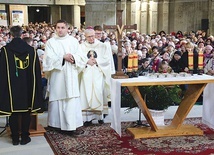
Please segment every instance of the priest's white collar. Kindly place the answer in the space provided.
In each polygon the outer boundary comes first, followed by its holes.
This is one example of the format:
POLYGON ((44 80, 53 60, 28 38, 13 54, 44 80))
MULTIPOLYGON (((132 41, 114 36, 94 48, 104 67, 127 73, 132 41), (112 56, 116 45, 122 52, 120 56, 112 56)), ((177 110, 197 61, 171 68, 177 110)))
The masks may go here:
POLYGON ((57 34, 55 37, 56 39, 60 39, 61 40, 65 39, 69 37, 69 34, 67 34, 63 37, 59 37, 57 34))
POLYGON ((95 39, 93 44, 91 44, 86 41, 84 42, 87 48, 88 47, 92 47, 92 48, 97 46, 98 44, 99 46, 100 41, 96 39, 95 39))

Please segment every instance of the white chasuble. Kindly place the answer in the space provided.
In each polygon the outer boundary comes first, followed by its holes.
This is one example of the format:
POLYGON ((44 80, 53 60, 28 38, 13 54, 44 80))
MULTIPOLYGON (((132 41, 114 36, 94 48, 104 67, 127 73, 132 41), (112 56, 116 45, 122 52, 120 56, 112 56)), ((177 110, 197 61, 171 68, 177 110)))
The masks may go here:
POLYGON ((214 129, 214 97, 213 93, 214 89, 214 84, 212 83, 208 83, 210 84, 207 84, 204 90, 203 95, 203 104, 202 121, 203 123, 214 129))
MULTIPOLYGON (((106 101, 110 100, 110 88, 111 66, 111 62, 109 52, 107 46, 103 43, 95 39, 95 43, 94 44, 90 44, 86 42, 82 43, 80 46, 85 57, 85 67, 82 71, 80 84, 80 95, 82 108, 83 112, 88 111, 99 113, 98 115, 104 114, 103 113, 104 108, 103 105, 107 105, 106 101), (92 66, 88 65, 87 62, 90 57, 89 56, 91 51, 93 51, 97 63, 92 66)), ((87 116, 88 114, 92 116, 91 112, 86 114, 87 116)), ((84 112, 82 116, 85 116, 84 112)))

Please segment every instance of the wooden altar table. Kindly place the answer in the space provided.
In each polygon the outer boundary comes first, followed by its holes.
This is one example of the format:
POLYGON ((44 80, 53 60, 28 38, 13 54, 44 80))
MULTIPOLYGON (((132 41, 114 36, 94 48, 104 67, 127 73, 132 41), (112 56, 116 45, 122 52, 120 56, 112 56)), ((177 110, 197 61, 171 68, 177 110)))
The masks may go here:
POLYGON ((195 75, 185 77, 179 76, 175 77, 159 78, 153 78, 149 77, 141 76, 137 78, 121 79, 111 79, 112 85, 111 92, 112 96, 111 99, 112 119, 111 126, 121 137, 121 121, 120 116, 121 94, 121 86, 127 86, 135 100, 137 104, 141 110, 150 126, 151 127, 128 128, 128 129, 134 137, 135 139, 139 138, 158 137, 170 136, 193 135, 203 135, 203 131, 196 127, 192 125, 186 125, 182 124, 188 114, 203 91, 205 87, 208 83, 214 83, 214 77, 207 75, 199 75, 193 74, 195 75), (179 106, 172 120, 171 124, 163 126, 157 126, 154 121, 139 91, 138 86, 164 85, 180 85, 183 84, 188 84, 188 88, 184 95, 184 97, 179 106))

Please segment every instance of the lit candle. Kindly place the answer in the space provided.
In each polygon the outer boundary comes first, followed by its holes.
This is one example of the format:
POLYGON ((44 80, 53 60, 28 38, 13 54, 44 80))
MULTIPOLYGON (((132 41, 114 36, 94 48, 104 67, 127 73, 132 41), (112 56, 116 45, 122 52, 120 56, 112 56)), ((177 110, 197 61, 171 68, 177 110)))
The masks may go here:
POLYGON ((128 56, 128 65, 127 72, 132 72, 133 68, 133 63, 134 55, 130 53, 128 56))
POLYGON ((203 69, 203 51, 201 49, 198 54, 198 69, 203 69))
POLYGON ((188 52, 188 66, 190 70, 193 70, 193 52, 188 52))

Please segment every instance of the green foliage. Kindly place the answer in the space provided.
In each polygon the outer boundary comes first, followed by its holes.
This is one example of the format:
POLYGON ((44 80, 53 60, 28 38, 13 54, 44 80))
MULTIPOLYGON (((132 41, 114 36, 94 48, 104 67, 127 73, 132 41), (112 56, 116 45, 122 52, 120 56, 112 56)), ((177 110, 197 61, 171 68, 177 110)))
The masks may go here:
POLYGON ((128 107, 132 108, 137 107, 137 105, 134 99, 128 89, 128 88, 123 86, 122 88, 121 86, 121 107, 128 107))
MULTIPOLYGON (((162 110, 166 109, 170 106, 176 104, 174 103, 179 104, 181 101, 182 95, 182 91, 178 85, 172 86, 163 86, 159 85, 161 86, 143 86, 139 87, 139 90, 142 96, 146 102, 146 104, 149 109, 158 110, 162 110)), ((132 96, 126 87, 123 87, 122 90, 122 104, 127 103, 129 108, 126 110, 128 111, 135 107, 137 107, 137 105, 134 100, 132 96)))
POLYGON ((180 103, 181 101, 181 96, 182 92, 178 85, 172 86, 163 86, 159 85, 161 86, 154 86, 144 87, 140 87, 139 89, 142 95, 144 96, 144 100, 146 101, 147 106, 149 109, 158 110, 163 110, 168 108, 170 106, 175 104, 173 103, 180 103))

